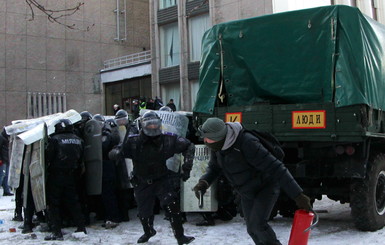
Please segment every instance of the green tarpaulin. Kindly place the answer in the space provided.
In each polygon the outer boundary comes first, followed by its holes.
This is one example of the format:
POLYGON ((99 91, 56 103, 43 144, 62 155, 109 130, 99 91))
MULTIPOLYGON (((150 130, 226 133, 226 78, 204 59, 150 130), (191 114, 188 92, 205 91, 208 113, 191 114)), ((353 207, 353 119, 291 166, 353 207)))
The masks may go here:
POLYGON ((207 113, 213 113, 214 106, 219 94, 225 94, 225 100, 228 106, 244 106, 264 102, 281 104, 334 102, 337 107, 341 107, 356 104, 366 104, 376 109, 385 109, 385 30, 384 26, 364 15, 357 8, 336 5, 288 12, 252 18, 229 22, 216 25, 205 33, 202 43, 202 54, 200 70, 200 86, 194 112, 207 113))

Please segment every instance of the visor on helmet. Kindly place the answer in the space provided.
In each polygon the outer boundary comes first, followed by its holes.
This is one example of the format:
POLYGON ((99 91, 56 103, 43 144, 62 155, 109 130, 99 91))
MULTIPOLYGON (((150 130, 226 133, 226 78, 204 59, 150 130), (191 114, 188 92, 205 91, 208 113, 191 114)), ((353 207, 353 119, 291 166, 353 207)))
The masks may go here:
POLYGON ((157 136, 161 134, 161 119, 157 118, 150 118, 142 121, 141 124, 142 129, 145 135, 152 137, 157 136))
POLYGON ((116 118, 115 121, 118 126, 120 126, 127 125, 128 123, 128 117, 124 117, 120 118, 116 118))

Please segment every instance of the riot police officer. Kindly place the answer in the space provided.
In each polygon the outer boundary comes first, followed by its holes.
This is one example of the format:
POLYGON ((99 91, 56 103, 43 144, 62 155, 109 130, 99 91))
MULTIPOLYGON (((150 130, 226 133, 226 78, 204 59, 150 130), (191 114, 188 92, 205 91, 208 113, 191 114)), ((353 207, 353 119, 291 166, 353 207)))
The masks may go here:
POLYGON ((182 153, 184 158, 182 178, 184 182, 189 178, 195 150, 195 145, 185 138, 172 134, 162 134, 161 129, 161 120, 157 114, 153 111, 148 111, 140 118, 141 129, 139 135, 129 135, 119 149, 112 150, 109 157, 116 158, 119 153, 127 158, 131 158, 134 165, 132 182, 134 186, 134 190, 138 208, 139 217, 143 227, 144 233, 138 240, 138 244, 146 242, 156 234, 153 224, 154 219, 153 210, 155 198, 158 197, 163 208, 169 213, 171 225, 175 236, 179 244, 187 244, 194 240, 195 237, 185 236, 182 222, 179 201, 177 194, 170 184, 168 179, 169 177, 166 164, 166 160, 177 153, 182 153))
POLYGON ((103 115, 97 114, 93 118, 101 123, 102 127, 102 149, 103 163, 102 186, 102 192, 101 196, 105 215, 105 222, 103 226, 108 229, 116 227, 121 220, 120 217, 118 205, 117 190, 117 172, 116 167, 114 161, 108 158, 108 154, 111 149, 119 143, 119 135, 113 133, 110 124, 106 123, 103 115))
POLYGON ((55 133, 48 139, 48 143, 45 154, 46 154, 46 161, 48 165, 47 196, 47 208, 49 215, 52 228, 52 234, 46 237, 45 240, 63 240, 63 236, 61 230, 60 206, 65 203, 66 208, 70 211, 73 219, 76 223, 78 229, 74 232, 86 232, 83 215, 82 215, 76 187, 77 170, 81 167, 83 152, 83 140, 73 133, 73 124, 67 119, 60 119, 55 125, 55 133))
POLYGON ((84 132, 85 124, 90 120, 94 117, 93 116, 90 112, 86 111, 80 112, 81 120, 75 123, 74 126, 74 133, 78 136, 82 138, 84 137, 84 132))

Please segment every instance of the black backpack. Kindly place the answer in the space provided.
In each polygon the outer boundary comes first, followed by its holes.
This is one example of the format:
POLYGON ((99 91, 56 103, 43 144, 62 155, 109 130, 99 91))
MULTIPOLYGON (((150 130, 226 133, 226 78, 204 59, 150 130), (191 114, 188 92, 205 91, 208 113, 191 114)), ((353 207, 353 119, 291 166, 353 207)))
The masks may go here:
POLYGON ((268 132, 261 131, 255 129, 251 130, 244 128, 244 132, 247 132, 252 134, 258 138, 263 146, 278 159, 281 161, 283 161, 285 154, 280 143, 275 136, 268 132))

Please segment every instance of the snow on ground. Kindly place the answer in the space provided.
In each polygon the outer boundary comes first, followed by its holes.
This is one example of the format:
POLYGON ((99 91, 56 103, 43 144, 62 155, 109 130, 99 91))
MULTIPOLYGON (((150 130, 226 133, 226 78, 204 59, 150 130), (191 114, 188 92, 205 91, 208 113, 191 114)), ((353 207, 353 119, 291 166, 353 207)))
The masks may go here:
MULTIPOLYGON (((142 235, 142 230, 140 222, 136 217, 136 210, 132 209, 130 215, 131 221, 122 223, 116 228, 112 230, 107 230, 101 227, 101 223, 94 223, 87 228, 88 234, 84 236, 72 235, 76 228, 69 228, 63 229, 65 241, 44 241, 44 237, 48 234, 37 231, 39 226, 35 230, 36 239, 32 238, 31 234, 21 234, 21 229, 17 228, 23 223, 11 221, 14 211, 14 197, 6 197, 0 196, 0 219, 4 221, 0 226, 0 244, 8 245, 45 244, 67 245, 76 244, 94 244, 124 245, 136 244, 137 239, 142 235), (16 228, 16 232, 10 232, 8 228, 16 228)), ((319 211, 320 220, 319 223, 311 233, 308 245, 342 245, 346 244, 355 245, 368 245, 385 244, 385 228, 375 232, 363 232, 356 230, 353 224, 348 204, 343 205, 325 198, 323 200, 315 202, 314 209, 319 211)), ((230 222, 217 221, 216 226, 206 227, 198 227, 194 224, 201 220, 201 216, 195 213, 189 213, 187 216, 188 222, 184 225, 186 235, 191 235, 196 238, 192 245, 231 245, 235 244, 246 245, 250 245, 254 244, 246 232, 246 227, 242 218, 238 216, 230 222)), ((170 245, 177 244, 174 238, 168 221, 163 220, 164 215, 156 215, 155 222, 155 227, 157 234, 146 244, 153 245, 170 245)), ((290 233, 292 219, 277 216, 271 223, 271 224, 282 244, 288 244, 290 233)))

